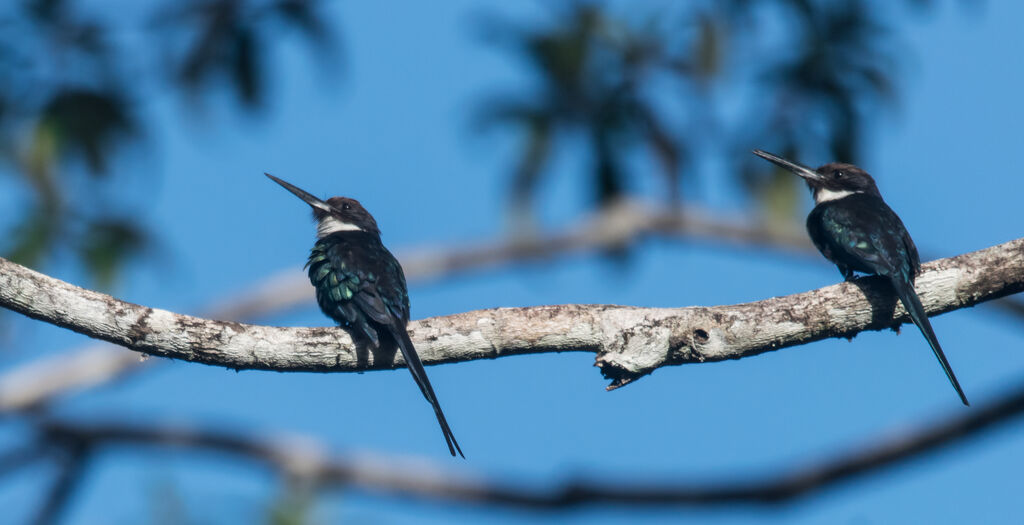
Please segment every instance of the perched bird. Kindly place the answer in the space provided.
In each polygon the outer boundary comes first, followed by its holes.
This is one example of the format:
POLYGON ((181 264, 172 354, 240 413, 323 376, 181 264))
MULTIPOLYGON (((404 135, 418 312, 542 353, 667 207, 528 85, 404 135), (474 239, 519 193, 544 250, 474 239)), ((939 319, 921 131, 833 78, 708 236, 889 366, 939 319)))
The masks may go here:
POLYGON ((311 206, 317 225, 317 241, 311 251, 307 264, 309 278, 315 289, 318 304, 323 313, 351 332, 354 340, 363 339, 373 350, 388 344, 397 344, 413 377, 427 401, 432 405, 451 454, 464 456, 448 424, 426 373, 407 332, 410 308, 404 272, 398 261, 381 242, 380 231, 373 217, 358 201, 344 197, 333 197, 323 201, 289 183, 269 174, 264 174, 311 206))
POLYGON ((809 234, 814 244, 825 257, 836 265, 846 280, 852 280, 855 272, 882 276, 888 280, 913 321, 924 335, 964 405, 969 403, 938 342, 923 306, 914 288, 914 280, 920 271, 920 261, 917 249, 902 221, 884 201, 872 177, 856 165, 841 163, 828 163, 814 170, 764 151, 754 150, 754 154, 794 173, 804 179, 812 191, 816 205, 810 213, 806 223, 809 234))

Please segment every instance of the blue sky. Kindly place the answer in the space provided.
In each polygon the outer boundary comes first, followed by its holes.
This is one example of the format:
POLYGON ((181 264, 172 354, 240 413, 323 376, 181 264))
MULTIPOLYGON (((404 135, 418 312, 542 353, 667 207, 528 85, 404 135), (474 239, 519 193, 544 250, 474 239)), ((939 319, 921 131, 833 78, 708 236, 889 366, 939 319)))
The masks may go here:
MULTIPOLYGON (((853 342, 830 340, 734 362, 668 368, 609 394, 589 353, 541 355, 432 367, 428 371, 468 461, 450 461, 432 415, 406 371, 327 375, 241 372, 174 362, 108 387, 69 398, 58 406, 60 414, 80 418, 115 416, 142 421, 192 421, 249 432, 292 431, 318 436, 335 449, 417 456, 513 479, 553 482, 566 473, 698 480, 769 474, 963 411, 920 335, 912 329, 861 334, 853 342)), ((123 168, 150 170, 156 191, 140 217, 162 242, 160 255, 130 272, 117 295, 134 302, 186 313, 284 268, 301 267, 314 234, 305 206, 260 175, 267 170, 319 195, 342 194, 357 198, 374 214, 393 250, 482 240, 503 234, 505 176, 516 143, 510 134, 476 135, 469 122, 474 104, 496 88, 524 83, 518 64, 474 37, 472 18, 485 10, 485 2, 333 4, 344 45, 345 74, 333 79, 299 47, 282 48, 269 108, 257 119, 211 105, 212 116, 183 118, 180 101, 165 92, 145 101, 143 111, 158 122, 150 149, 125 160, 123 168)), ((949 1, 898 26, 905 50, 900 109, 880 118, 868 143, 867 168, 926 254, 946 257, 1024 236, 1018 152, 1023 148, 1024 68, 1018 53, 1023 4, 994 0, 977 9, 949 1)), ((453 520, 612 522, 624 519, 710 523, 1011 522, 1019 516, 1019 472, 1024 460, 1024 432, 1017 422, 964 444, 781 509, 643 510, 596 508, 551 515, 403 501, 355 493, 331 494, 316 507, 322 522, 442 523, 453 520)), ((796 258, 762 251, 650 241, 624 266, 582 256, 549 264, 482 272, 410 288, 414 319, 488 307, 582 302, 661 306, 729 304, 803 291, 837 282, 840 274, 823 260, 796 258)), ((138 523, 171 491, 197 524, 255 521, 281 488, 263 471, 211 456, 128 451, 99 457, 71 509, 68 523, 138 523)), ((978 405, 1024 377, 1021 323, 985 306, 940 316, 932 323, 969 398, 978 405)), ((13 326, 17 346, 2 357, 7 367, 89 342, 81 336, 21 319, 13 326)), ((544 221, 553 225, 572 219, 585 201, 578 167, 569 159, 557 163, 542 204, 544 221)), ((21 517, 31 510, 49 471, 39 467, 0 485, 0 505, 21 517)), ((326 325, 328 320, 312 308, 266 321, 284 325, 326 325)), ((52 274, 84 285, 80 273, 58 266, 52 274)), ((744 202, 724 199, 723 212, 741 212, 744 202)), ((503 12, 533 13, 533 3, 503 12)), ((1 438, 6 442, 18 431, 7 427, 1 438)), ((800 159, 813 165, 832 159, 800 159)))

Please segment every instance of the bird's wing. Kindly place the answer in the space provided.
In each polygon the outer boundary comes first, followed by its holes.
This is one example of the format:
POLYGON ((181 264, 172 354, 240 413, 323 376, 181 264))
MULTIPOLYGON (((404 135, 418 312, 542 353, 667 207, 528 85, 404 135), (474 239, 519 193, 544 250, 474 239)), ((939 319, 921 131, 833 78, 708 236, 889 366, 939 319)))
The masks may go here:
POLYGON ((402 271, 396 260, 392 258, 379 267, 380 274, 362 272, 355 278, 358 279, 357 290, 353 296, 353 300, 371 320, 383 325, 393 325, 403 329, 409 320, 409 300, 402 271))
POLYGON ((846 255, 848 260, 856 260, 873 273, 887 277, 911 319, 923 334, 951 384, 963 403, 967 405, 968 401, 936 337, 924 308, 914 288, 914 278, 919 270, 920 264, 917 249, 899 217, 879 198, 867 196, 852 196, 846 198, 859 200, 829 207, 822 213, 823 227, 818 235, 826 235, 833 249, 846 255))
POLYGON ((921 263, 919 254, 915 244, 908 232, 904 227, 903 244, 910 257, 911 275, 913 277, 920 273, 920 269, 921 263))
POLYGON ((879 197, 854 195, 826 208, 822 214, 822 231, 818 234, 826 237, 832 251, 844 259, 858 262, 861 267, 856 269, 885 276, 905 274, 912 278, 915 267, 914 263, 917 253, 901 220, 879 197))

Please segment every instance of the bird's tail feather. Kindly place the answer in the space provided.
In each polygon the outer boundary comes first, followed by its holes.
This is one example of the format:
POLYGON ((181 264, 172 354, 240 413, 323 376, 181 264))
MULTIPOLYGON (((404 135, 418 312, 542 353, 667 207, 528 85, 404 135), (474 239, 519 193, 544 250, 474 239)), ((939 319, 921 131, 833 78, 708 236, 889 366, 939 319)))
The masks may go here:
POLYGON ((391 333, 398 344, 400 350, 413 377, 427 401, 431 404, 443 433, 451 455, 456 457, 456 453, 464 459, 466 459, 450 428, 420 360, 406 330, 402 328, 390 326, 391 333))
POLYGON ((928 342, 941 365, 948 379, 956 391, 964 405, 970 405, 936 337, 924 308, 910 280, 897 277, 891 279, 892 285, 912 320, 917 326, 928 342))

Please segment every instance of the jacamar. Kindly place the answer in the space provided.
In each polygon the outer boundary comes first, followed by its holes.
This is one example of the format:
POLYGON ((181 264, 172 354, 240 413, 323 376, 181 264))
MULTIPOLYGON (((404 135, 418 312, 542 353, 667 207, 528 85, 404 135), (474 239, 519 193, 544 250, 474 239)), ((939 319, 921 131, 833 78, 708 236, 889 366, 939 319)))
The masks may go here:
POLYGON ((324 201, 279 178, 264 174, 311 206, 317 225, 317 241, 311 251, 307 264, 309 278, 315 289, 317 302, 322 312, 354 335, 353 339, 365 340, 371 349, 377 349, 384 345, 397 345, 405 360, 407 366, 425 398, 432 406, 452 456, 464 456, 447 422, 427 375, 407 332, 410 310, 406 281, 401 265, 382 243, 378 226, 371 214, 356 200, 344 197, 333 197, 324 201))
POLYGON ((852 280, 855 272, 882 276, 888 280, 910 317, 927 340, 945 373, 964 405, 969 404, 939 344, 923 306, 914 288, 914 280, 920 272, 920 258, 915 245, 902 221, 883 199, 872 177, 855 165, 843 163, 828 163, 815 170, 764 151, 754 150, 754 154, 790 171, 804 179, 812 192, 815 204, 806 221, 807 230, 817 249, 829 260, 835 264, 846 280, 852 280))

